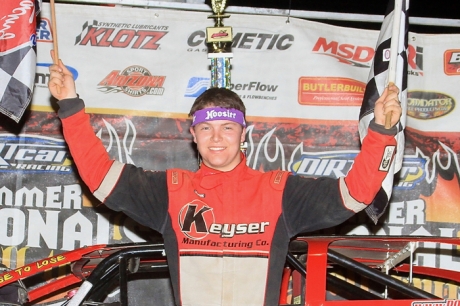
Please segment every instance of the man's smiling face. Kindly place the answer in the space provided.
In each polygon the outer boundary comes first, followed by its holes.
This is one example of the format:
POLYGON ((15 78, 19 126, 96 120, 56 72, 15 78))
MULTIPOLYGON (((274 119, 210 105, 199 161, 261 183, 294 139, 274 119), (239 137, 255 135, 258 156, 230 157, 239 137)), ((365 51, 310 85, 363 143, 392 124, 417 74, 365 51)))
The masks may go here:
POLYGON ((240 147, 245 138, 245 129, 239 124, 235 122, 227 120, 214 120, 200 123, 189 129, 193 137, 204 164, 209 167, 221 171, 229 171, 235 168, 241 161, 240 147))

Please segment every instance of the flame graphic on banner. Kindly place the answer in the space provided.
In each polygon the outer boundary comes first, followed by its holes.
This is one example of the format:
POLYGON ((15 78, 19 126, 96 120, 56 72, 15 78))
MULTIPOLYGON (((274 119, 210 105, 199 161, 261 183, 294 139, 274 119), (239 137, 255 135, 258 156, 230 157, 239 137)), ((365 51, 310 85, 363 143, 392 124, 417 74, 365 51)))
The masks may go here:
MULTIPOLYGON (((440 150, 437 150, 432 157, 433 162, 431 172, 431 176, 427 176, 427 182, 432 183, 436 180, 434 192, 428 196, 421 195, 420 198, 424 200, 426 204, 426 221, 437 222, 460 223, 460 205, 459 201, 460 197, 460 169, 458 160, 455 152, 451 149, 442 143, 439 144, 446 153, 444 160, 446 160, 443 165, 441 158, 441 154, 440 150)), ((430 173, 427 168, 425 172, 430 173)), ((428 168, 429 164, 427 162, 426 167, 428 168)))
POLYGON ((276 129, 274 128, 264 135, 256 147, 254 141, 253 137, 254 125, 251 125, 246 129, 248 142, 247 155, 247 162, 248 166, 254 169, 258 169, 259 171, 270 170, 286 170, 285 159, 285 151, 283 145, 280 140, 276 137, 272 137, 276 129), (274 138, 275 143, 274 146, 270 142, 270 138, 274 138))
POLYGON ((426 221, 431 222, 437 222, 460 223, 460 202, 459 204, 460 195, 459 178, 456 174, 452 180, 446 180, 439 176, 438 176, 435 190, 432 195, 427 197, 422 195, 420 198, 424 200, 426 204, 426 221))
MULTIPOLYGON (((109 123, 106 120, 102 119, 107 129, 109 137, 109 141, 106 150, 109 154, 112 149, 116 150, 118 157, 118 161, 123 162, 130 164, 135 164, 131 157, 137 133, 136 129, 132 121, 128 119, 124 119, 126 124, 126 128, 122 143, 120 143, 120 138, 117 133, 116 129, 109 123)), ((97 137, 102 138, 102 128, 97 133, 97 137)))

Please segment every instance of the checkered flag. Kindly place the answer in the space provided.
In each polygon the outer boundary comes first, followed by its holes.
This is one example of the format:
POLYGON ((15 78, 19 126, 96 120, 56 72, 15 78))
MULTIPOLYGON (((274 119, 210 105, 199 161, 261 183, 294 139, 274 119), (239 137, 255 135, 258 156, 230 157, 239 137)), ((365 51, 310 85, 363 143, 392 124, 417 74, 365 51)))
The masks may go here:
POLYGON ((41 0, 36 0, 33 6, 29 6, 20 0, 2 1, 0 8, 0 20, 8 26, 3 28, 0 34, 0 112, 4 114, 18 123, 32 98, 35 77, 36 57, 36 18, 41 8, 41 0), (25 12, 25 14, 17 14, 18 11, 25 12))
POLYGON ((93 28, 93 27, 97 27, 99 21, 93 20, 91 25, 89 21, 87 21, 83 24, 81 33, 80 34, 76 36, 75 43, 74 45, 76 45, 81 42, 82 38, 85 37, 89 30, 93 28))
POLYGON ((373 62, 366 87, 359 117, 359 130, 361 142, 367 134, 368 127, 370 122, 374 117, 374 111, 375 103, 381 95, 388 84, 392 82, 397 85, 400 90, 399 97, 403 112, 397 127, 398 131, 395 137, 397 141, 397 153, 377 195, 371 205, 366 208, 366 212, 372 220, 376 223, 386 209, 392 193, 394 174, 401 170, 404 153, 404 131, 406 119, 407 99, 407 55, 406 53, 408 41, 408 16, 409 0, 390 0, 384 20, 382 24, 373 62))

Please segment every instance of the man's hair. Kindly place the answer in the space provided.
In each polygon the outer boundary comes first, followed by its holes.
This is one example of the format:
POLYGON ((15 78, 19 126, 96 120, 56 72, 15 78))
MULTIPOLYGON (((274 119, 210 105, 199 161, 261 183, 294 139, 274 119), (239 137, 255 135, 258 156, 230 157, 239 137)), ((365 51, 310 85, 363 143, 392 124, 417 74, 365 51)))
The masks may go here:
POLYGON ((240 111, 245 115, 246 111, 244 104, 238 95, 234 92, 228 89, 224 88, 210 88, 201 94, 195 101, 190 111, 189 116, 191 117, 197 111, 209 107, 221 107, 231 109, 231 108, 236 109, 240 111))

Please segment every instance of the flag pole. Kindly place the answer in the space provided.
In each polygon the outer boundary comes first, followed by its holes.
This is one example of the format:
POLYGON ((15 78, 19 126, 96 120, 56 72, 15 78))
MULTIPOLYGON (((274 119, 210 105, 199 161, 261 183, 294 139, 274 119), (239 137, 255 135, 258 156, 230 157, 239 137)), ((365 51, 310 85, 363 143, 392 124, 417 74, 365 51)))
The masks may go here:
POLYGON ((57 34, 56 21, 55 6, 55 2, 54 0, 50 0, 51 12, 52 25, 53 39, 54 59, 54 64, 58 64, 59 59, 58 52, 58 43, 57 34))
MULTIPOLYGON (((53 39, 53 44, 54 60, 54 64, 59 64, 58 45, 57 30, 56 23, 55 4, 55 0, 50 0, 51 14, 51 20, 52 18, 51 24, 53 39)), ((60 93, 60 89, 58 86, 57 89, 58 94, 60 93)))
MULTIPOLYGON (((390 86, 396 83, 397 70, 396 72, 397 64, 397 59, 399 51, 400 32, 402 9, 402 4, 404 0, 395 0, 394 8, 392 35, 390 47, 390 59, 389 63, 387 85, 390 86)), ((391 123, 392 111, 386 115, 385 122, 385 128, 387 129, 391 128, 391 123)))

